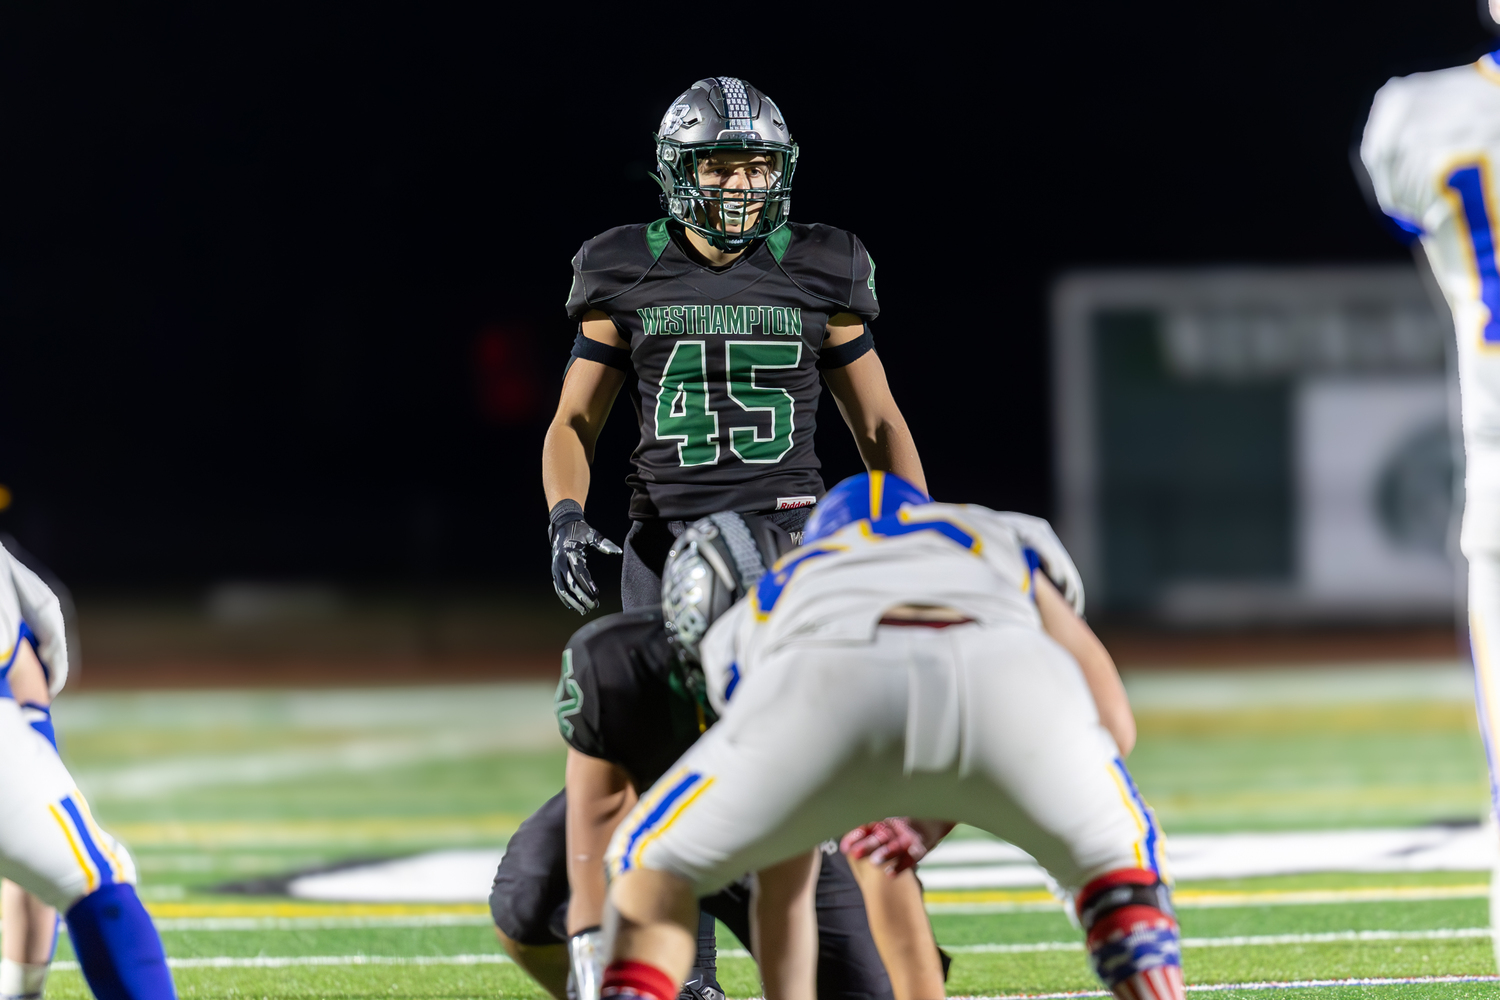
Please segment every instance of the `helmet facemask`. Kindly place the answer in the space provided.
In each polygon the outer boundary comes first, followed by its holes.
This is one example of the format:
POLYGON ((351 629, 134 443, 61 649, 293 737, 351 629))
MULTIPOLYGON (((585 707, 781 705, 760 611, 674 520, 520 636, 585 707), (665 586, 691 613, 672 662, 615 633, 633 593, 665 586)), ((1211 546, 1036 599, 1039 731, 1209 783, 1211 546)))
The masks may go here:
POLYGON ((658 183, 663 187, 663 204, 672 217, 701 235, 720 250, 736 251, 782 227, 789 215, 791 180, 797 157, 797 146, 747 139, 726 143, 688 145, 657 137, 658 183), (704 180, 713 165, 741 165, 752 175, 758 172, 766 179, 750 176, 748 186, 724 187, 704 180))

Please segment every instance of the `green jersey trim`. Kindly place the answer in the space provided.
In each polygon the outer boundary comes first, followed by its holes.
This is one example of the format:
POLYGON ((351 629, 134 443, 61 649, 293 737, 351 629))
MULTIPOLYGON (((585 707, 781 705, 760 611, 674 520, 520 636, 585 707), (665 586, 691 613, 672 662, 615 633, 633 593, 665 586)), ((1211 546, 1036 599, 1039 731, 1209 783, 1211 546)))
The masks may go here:
POLYGON ((780 263, 783 258, 792 239, 792 233, 790 228, 784 225, 766 237, 766 243, 776 261, 780 263))
POLYGON ((653 260, 658 259, 670 241, 670 236, 667 229, 667 219, 663 218, 650 223, 646 228, 645 232, 647 244, 653 260))

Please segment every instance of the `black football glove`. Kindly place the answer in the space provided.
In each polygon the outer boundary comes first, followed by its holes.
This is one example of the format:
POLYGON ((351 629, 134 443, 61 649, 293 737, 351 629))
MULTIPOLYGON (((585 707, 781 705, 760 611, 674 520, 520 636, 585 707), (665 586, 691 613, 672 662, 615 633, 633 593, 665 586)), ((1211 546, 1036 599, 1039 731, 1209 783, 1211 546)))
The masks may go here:
POLYGON ((586 553, 590 547, 604 554, 619 555, 623 550, 586 523, 583 509, 575 500, 563 499, 554 506, 550 514, 548 531, 552 549, 552 574, 555 590, 564 604, 583 615, 598 607, 598 592, 587 568, 586 553))

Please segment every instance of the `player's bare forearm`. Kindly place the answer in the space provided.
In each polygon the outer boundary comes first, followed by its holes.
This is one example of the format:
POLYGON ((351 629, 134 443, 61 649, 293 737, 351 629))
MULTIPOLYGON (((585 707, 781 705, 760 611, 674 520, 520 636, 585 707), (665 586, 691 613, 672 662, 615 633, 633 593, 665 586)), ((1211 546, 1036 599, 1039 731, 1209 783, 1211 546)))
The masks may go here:
POLYGON ((1096 704, 1101 722, 1114 738, 1122 757, 1129 754, 1136 740, 1136 727, 1124 687, 1112 658, 1103 644, 1046 576, 1041 572, 1034 574, 1036 601, 1044 629, 1077 660, 1096 704))
POLYGON ((607 891, 603 856, 617 825, 635 804, 636 795, 624 770, 606 761, 569 749, 566 768, 566 820, 567 864, 570 892, 567 924, 570 935, 600 925, 607 891))
POLYGON ((572 499, 585 506, 590 483, 591 449, 586 447, 575 427, 565 423, 554 422, 549 428, 544 440, 543 459, 543 484, 549 510, 563 499, 572 499))
POLYGON ((556 413, 546 435, 543 451, 543 483, 549 509, 562 499, 572 499, 586 506, 595 443, 624 380, 624 373, 599 363, 580 358, 574 360, 567 373, 556 413))
POLYGON ((877 355, 872 350, 846 366, 826 371, 824 377, 853 436, 867 468, 892 472, 926 492, 925 475, 909 428, 891 393, 884 369, 877 355))

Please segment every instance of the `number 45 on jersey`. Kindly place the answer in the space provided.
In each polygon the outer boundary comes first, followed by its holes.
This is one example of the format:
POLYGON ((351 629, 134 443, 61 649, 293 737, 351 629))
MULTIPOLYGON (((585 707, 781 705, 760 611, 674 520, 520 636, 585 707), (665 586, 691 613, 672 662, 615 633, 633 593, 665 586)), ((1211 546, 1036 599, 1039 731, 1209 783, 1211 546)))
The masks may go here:
MULTIPOLYGON (((794 398, 785 389, 758 385, 755 379, 762 370, 797 368, 803 344, 782 342, 731 342, 724 344, 727 397, 748 413, 767 412, 770 416, 770 433, 766 434, 756 425, 734 426, 729 429, 729 448, 743 463, 776 464, 791 450, 795 411, 794 398)), ((657 439, 677 441, 679 462, 682 467, 717 464, 720 456, 719 413, 712 405, 707 374, 707 344, 700 340, 676 342, 664 368, 655 413, 657 439)))

